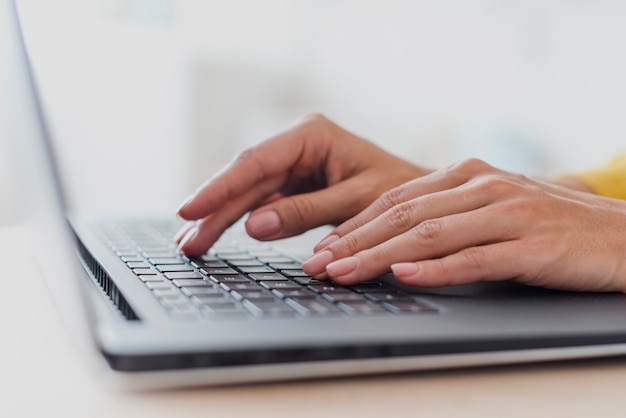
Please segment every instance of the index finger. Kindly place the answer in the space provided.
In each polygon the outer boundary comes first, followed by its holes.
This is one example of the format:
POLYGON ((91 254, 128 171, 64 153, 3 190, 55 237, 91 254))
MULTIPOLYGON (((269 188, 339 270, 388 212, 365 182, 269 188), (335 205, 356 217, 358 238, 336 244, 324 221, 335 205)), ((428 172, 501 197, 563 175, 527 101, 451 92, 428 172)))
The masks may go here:
POLYGON ((305 146, 305 140, 295 142, 294 138, 302 137, 304 140, 308 134, 306 124, 301 124, 297 126, 239 154, 227 167, 205 183, 192 195, 178 211, 178 215, 187 220, 197 220, 205 217, 217 210, 228 202, 246 193, 265 180, 278 176, 287 174, 290 168, 297 164, 304 154, 305 146))

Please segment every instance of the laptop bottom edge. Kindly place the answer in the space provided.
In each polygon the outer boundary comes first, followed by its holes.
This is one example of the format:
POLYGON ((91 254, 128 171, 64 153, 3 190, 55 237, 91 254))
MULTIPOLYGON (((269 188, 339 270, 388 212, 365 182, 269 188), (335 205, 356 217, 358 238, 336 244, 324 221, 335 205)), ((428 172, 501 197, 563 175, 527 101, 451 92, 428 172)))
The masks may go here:
POLYGON ((617 344, 504 351, 419 356, 392 358, 325 361, 317 362, 207 368, 134 372, 123 372, 115 371, 107 367, 102 374, 105 385, 115 390, 134 391, 145 391, 188 387, 193 386, 220 386, 306 379, 342 377, 348 375, 355 376, 450 369, 554 361, 561 361, 622 356, 626 354, 626 344, 617 344))

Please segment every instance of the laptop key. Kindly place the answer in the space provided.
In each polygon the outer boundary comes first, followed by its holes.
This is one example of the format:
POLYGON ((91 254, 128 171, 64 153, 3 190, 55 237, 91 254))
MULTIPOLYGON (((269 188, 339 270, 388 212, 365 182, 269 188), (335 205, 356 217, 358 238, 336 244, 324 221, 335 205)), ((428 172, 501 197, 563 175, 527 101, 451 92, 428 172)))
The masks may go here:
POLYGON ((222 283, 249 283, 252 281, 251 280, 242 275, 236 274, 232 274, 234 275, 220 275, 210 276, 209 279, 214 282, 219 284, 222 283))
POLYGON ((367 300, 363 295, 348 291, 349 292, 330 292, 321 294, 322 297, 332 303, 343 302, 366 302, 367 300))
POLYGON ((167 272, 163 275, 168 279, 172 280, 185 279, 202 279, 205 277, 204 276, 197 272, 193 271, 189 272, 190 271, 185 271, 183 272, 167 272))
POLYGON ((252 290, 248 289, 243 290, 233 290, 230 295, 239 301, 247 299, 258 301, 262 300, 271 301, 275 300, 275 296, 270 292, 260 289, 258 290, 254 289, 252 290))
POLYGON ((284 276, 278 273, 254 273, 249 275, 253 280, 258 281, 288 281, 288 279, 284 276))
POLYGON ((185 295, 190 297, 196 295, 216 295, 223 296, 225 292, 220 288, 213 286, 207 286, 199 287, 194 286, 190 287, 182 287, 181 290, 185 295))
POLYGON ((201 271, 207 275, 211 276, 218 275, 234 275, 238 274, 236 270, 233 269, 228 267, 224 268, 213 268, 203 267, 205 268, 201 268, 201 271))
POLYGON ((282 274, 283 274, 291 278, 307 278, 312 280, 309 275, 302 270, 281 270, 282 274))
POLYGON ((269 263, 270 267, 276 270, 280 270, 295 271, 300 270, 301 272, 301 263, 292 262, 290 263, 269 263))
POLYGON ((172 272, 181 272, 185 271, 190 272, 195 271, 190 266, 186 265, 182 264, 184 265, 160 265, 156 266, 157 270, 163 273, 172 272))
POLYGON ((266 266, 262 265, 263 266, 255 266, 249 267, 241 266, 237 266, 238 269, 244 273, 256 274, 261 273, 273 273, 276 271, 266 266))
POLYGON ((286 299, 286 303, 304 316, 315 315, 332 315, 343 314, 343 311, 333 304, 320 298, 292 298, 286 299))
POLYGON ((173 280, 172 283, 176 286, 180 288, 181 287, 213 287, 213 284, 207 281, 208 280, 198 279, 180 279, 178 280, 173 280))
POLYGON ((239 283, 235 282, 236 283, 221 283, 220 286, 223 289, 227 291, 250 290, 257 290, 262 289, 256 283, 252 282, 243 283, 239 283))
POLYGON ((297 313, 290 307, 283 302, 248 300, 244 300, 242 304, 247 309, 256 316, 273 316, 290 315, 294 315, 297 313))
POLYGON ((316 298, 317 294, 307 289, 273 289, 272 292, 275 295, 283 299, 290 298, 296 298, 300 299, 307 298, 316 298))
POLYGON ((379 305, 375 303, 367 301, 347 301, 347 300, 337 304, 338 307, 345 312, 352 315, 357 314, 370 314, 389 313, 386 309, 379 305))
POLYGON ((381 306, 385 308, 394 313, 402 314, 403 313, 438 313, 437 309, 425 303, 417 301, 393 301, 391 302, 384 302, 381 306))
POLYGON ((148 261, 154 265, 175 265, 184 264, 183 260, 177 257, 152 257, 154 258, 149 258, 148 261))

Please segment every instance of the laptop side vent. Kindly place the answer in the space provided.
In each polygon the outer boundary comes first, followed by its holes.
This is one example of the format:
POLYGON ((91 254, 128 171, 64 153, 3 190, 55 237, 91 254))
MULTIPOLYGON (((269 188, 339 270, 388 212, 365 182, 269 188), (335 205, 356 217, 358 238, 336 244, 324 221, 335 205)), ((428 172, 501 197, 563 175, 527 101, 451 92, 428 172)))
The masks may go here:
POLYGON ((77 236, 79 254, 85 266, 91 274, 91 276, 94 281, 108 297, 124 318, 128 320, 139 320, 139 318, 110 276, 97 260, 93 256, 80 240, 77 236))

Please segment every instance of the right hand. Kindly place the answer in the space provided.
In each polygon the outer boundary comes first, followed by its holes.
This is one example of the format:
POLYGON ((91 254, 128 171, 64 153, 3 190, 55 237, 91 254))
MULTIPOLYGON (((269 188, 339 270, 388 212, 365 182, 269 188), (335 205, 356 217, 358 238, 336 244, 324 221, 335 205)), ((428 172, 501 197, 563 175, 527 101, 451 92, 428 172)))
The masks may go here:
POLYGON ((338 224, 354 216, 373 202, 385 191, 433 171, 412 164, 390 154, 371 143, 341 128, 321 115, 309 115, 294 127, 238 155, 231 164, 199 188, 179 209, 178 215, 190 222, 180 230, 175 238, 181 251, 190 256, 197 256, 206 252, 225 230, 246 213, 252 210, 246 222, 248 235, 261 240, 272 240, 296 235, 312 228, 326 224, 338 224))

